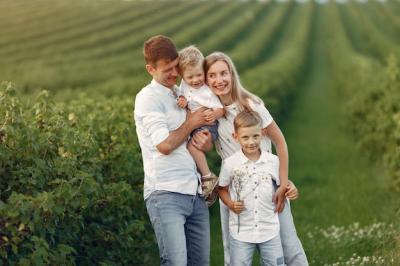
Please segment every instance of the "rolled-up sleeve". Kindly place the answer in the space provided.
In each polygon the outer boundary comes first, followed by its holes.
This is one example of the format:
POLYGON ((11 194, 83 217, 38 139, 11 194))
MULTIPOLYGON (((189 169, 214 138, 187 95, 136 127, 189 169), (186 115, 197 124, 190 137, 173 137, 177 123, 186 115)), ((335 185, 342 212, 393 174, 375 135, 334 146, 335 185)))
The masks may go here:
POLYGON ((162 142, 169 136, 169 132, 167 124, 167 120, 165 114, 158 112, 150 112, 152 113, 147 113, 143 118, 143 127, 145 128, 149 135, 151 139, 153 145, 156 146, 160 144, 162 142))
POLYGON ((161 106, 149 96, 145 97, 140 97, 140 96, 136 98, 135 107, 135 120, 140 122, 145 134, 149 136, 153 145, 156 146, 165 140, 169 135, 169 131, 167 122, 167 118, 161 106))

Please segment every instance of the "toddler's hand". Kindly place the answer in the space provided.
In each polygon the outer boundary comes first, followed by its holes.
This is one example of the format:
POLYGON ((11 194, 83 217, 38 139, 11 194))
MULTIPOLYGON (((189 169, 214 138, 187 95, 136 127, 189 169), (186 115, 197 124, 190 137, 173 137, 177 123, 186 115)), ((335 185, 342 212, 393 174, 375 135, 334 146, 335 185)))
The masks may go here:
POLYGON ((179 96, 177 100, 177 105, 181 108, 186 108, 187 104, 187 101, 185 97, 183 96, 179 96))

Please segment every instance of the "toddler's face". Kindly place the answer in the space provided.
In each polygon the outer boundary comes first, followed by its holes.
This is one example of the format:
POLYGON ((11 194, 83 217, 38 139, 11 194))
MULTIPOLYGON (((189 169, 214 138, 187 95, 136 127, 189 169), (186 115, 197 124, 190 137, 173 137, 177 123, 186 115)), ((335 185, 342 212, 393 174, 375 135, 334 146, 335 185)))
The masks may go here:
POLYGON ((259 153, 260 146, 262 135, 262 131, 261 126, 257 125, 258 126, 245 127, 239 128, 235 134, 234 135, 234 136, 240 144, 244 153, 245 154, 249 156, 251 155, 255 155, 259 153))
POLYGON ((187 67, 183 72, 182 78, 187 84, 195 89, 199 88, 204 85, 205 79, 204 71, 202 66, 200 63, 199 65, 191 67, 187 67))

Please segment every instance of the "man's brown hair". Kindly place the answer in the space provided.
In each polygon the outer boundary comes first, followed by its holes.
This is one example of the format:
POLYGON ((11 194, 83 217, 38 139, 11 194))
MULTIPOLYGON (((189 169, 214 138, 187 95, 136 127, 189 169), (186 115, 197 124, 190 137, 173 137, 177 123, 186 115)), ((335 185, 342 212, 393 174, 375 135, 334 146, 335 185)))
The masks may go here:
POLYGON ((240 128, 247 127, 257 126, 257 125, 261 126, 262 119, 258 113, 254 111, 250 111, 246 110, 241 112, 235 117, 234 122, 234 129, 236 133, 240 128))
POLYGON ((178 53, 175 45, 172 40, 165 36, 161 35, 156 35, 147 40, 144 44, 143 51, 144 57, 147 64, 151 64, 155 68, 157 61, 162 59, 169 60, 174 60, 178 57, 178 53))

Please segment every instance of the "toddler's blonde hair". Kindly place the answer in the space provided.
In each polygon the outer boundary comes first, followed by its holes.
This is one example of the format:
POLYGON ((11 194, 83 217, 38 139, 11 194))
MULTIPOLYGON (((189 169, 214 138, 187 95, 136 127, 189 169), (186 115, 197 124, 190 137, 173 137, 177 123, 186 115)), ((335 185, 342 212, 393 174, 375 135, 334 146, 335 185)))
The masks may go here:
POLYGON ((204 57, 200 50, 195 46, 193 45, 189 45, 191 46, 186 47, 179 51, 179 61, 178 65, 181 76, 183 72, 189 67, 194 67, 200 65, 203 67, 204 59, 204 57))

